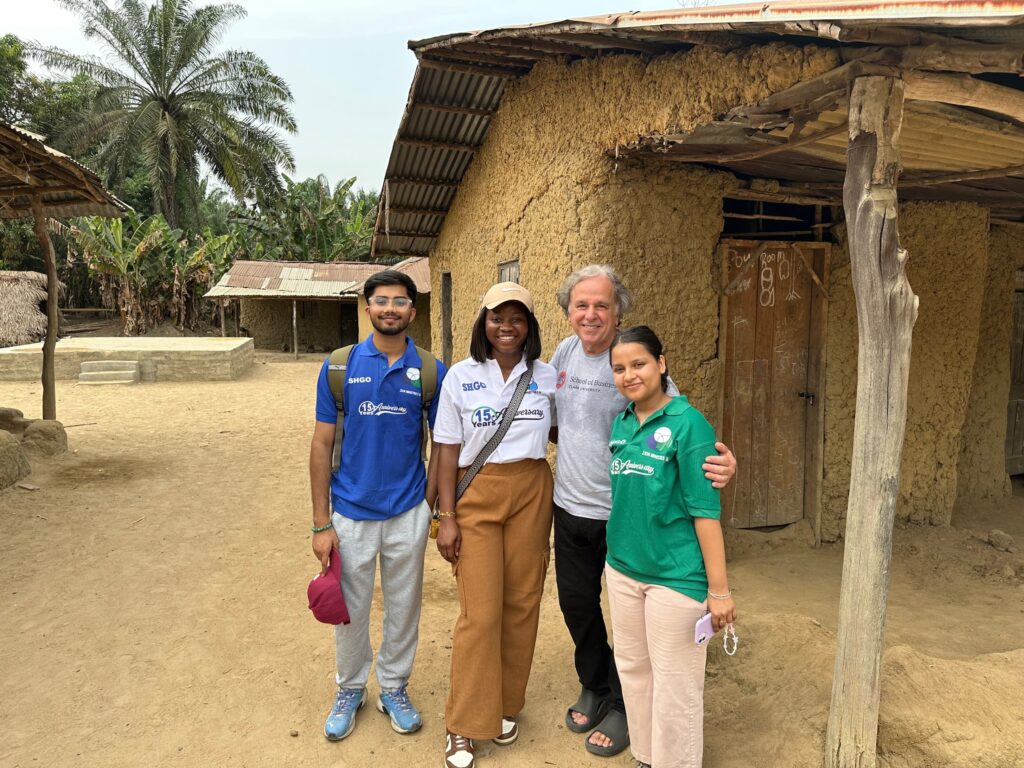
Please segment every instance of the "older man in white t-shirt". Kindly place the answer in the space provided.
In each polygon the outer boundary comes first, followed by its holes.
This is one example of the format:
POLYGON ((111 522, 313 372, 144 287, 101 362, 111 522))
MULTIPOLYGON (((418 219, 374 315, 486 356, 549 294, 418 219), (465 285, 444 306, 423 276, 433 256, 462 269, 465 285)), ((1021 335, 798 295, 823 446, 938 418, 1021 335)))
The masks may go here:
MULTIPOLYGON (((629 743, 622 694, 601 606, 601 581, 606 555, 605 529, 611 507, 608 440, 613 417, 624 409, 628 401, 616 391, 607 353, 619 327, 620 317, 632 307, 632 297, 615 270, 607 265, 589 265, 569 275, 557 294, 575 335, 562 340, 550 362, 557 372, 555 424, 550 437, 558 446, 554 493, 555 566, 560 608, 575 645, 575 664, 582 688, 578 700, 566 710, 566 726, 576 733, 591 731, 584 744, 589 752, 606 757, 620 753, 629 743)), ((708 457, 703 468, 715 487, 724 487, 735 473, 736 460, 724 444, 715 443, 720 454, 708 457)), ((679 394, 670 381, 670 394, 679 394)))

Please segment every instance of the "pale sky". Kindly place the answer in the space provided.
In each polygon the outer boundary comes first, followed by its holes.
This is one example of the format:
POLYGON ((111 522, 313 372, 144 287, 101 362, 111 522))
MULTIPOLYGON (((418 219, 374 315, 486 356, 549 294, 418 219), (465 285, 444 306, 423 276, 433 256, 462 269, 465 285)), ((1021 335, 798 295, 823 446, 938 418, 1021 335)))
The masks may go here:
MULTIPOLYGON (((223 48, 249 49, 267 61, 272 70, 287 81, 293 91, 298 133, 288 138, 296 159, 296 177, 301 179, 323 173, 333 182, 356 175, 358 186, 379 191, 415 67, 415 56, 407 48, 407 40, 495 27, 631 10, 654 10, 679 7, 679 0, 622 0, 622 7, 614 0, 521 0, 515 3, 456 0, 236 0, 249 14, 229 28, 223 48)), ((0 35, 11 33, 22 39, 61 47, 76 53, 100 53, 82 35, 77 18, 54 0, 0 0, 0 35)))

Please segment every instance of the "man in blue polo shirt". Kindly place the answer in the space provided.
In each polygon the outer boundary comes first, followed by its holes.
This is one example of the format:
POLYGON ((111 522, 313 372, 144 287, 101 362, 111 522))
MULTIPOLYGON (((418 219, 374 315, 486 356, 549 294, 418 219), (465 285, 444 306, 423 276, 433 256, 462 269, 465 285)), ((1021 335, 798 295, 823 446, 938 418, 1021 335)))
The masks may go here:
MULTIPOLYGON (((313 514, 313 550, 326 574, 332 548, 340 550, 342 587, 352 622, 335 627, 337 696, 324 728, 327 739, 343 740, 354 729, 356 712, 366 703, 366 686, 373 657, 369 634, 369 619, 378 555, 384 604, 383 638, 377 658, 376 673, 379 685, 378 710, 389 715, 393 729, 402 734, 419 730, 422 721, 406 690, 417 647, 423 576, 423 558, 436 487, 434 467, 425 473, 421 453, 423 403, 420 376, 422 362, 412 340, 403 333, 415 316, 416 286, 407 274, 388 269, 371 276, 363 286, 373 333, 350 350, 344 384, 344 436, 338 470, 331 471, 338 405, 329 385, 325 360, 317 383, 316 422, 310 452, 310 472, 313 514)), ((428 416, 432 428, 437 408, 436 396, 430 404, 428 416)), ((447 369, 437 360, 437 390, 447 369)))

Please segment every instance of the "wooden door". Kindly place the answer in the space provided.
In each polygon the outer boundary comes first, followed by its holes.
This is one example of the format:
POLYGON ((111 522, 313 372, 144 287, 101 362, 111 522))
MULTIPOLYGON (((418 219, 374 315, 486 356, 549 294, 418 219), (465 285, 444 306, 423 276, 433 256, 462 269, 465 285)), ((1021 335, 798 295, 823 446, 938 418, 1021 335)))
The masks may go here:
MULTIPOLYGON (((1014 295, 1013 331, 1011 353, 1011 383, 1008 407, 1008 419, 1005 448, 1006 473, 1012 475, 1024 473, 1024 293, 1018 290, 1014 295)), ((1018 284, 1022 278, 1018 274, 1018 284)))
POLYGON ((821 464, 822 357, 827 299, 826 289, 829 246, 823 243, 723 241, 720 252, 723 265, 722 332, 724 355, 722 440, 736 453, 738 474, 723 494, 723 520, 735 527, 752 528, 780 525, 819 515, 821 464))

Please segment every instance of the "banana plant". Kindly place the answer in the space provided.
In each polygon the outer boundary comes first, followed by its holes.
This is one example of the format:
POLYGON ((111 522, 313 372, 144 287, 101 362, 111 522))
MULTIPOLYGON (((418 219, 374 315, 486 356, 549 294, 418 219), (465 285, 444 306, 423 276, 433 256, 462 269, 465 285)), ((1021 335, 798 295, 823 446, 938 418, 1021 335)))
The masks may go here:
POLYGON ((162 311, 158 300, 154 301, 153 294, 162 279, 162 254, 180 235, 180 230, 172 230, 161 215, 156 215, 142 221, 133 212, 122 219, 109 219, 98 217, 82 218, 70 228, 69 255, 81 257, 100 284, 101 295, 107 305, 118 309, 126 335, 138 335, 146 332, 149 326, 161 319, 162 311))

